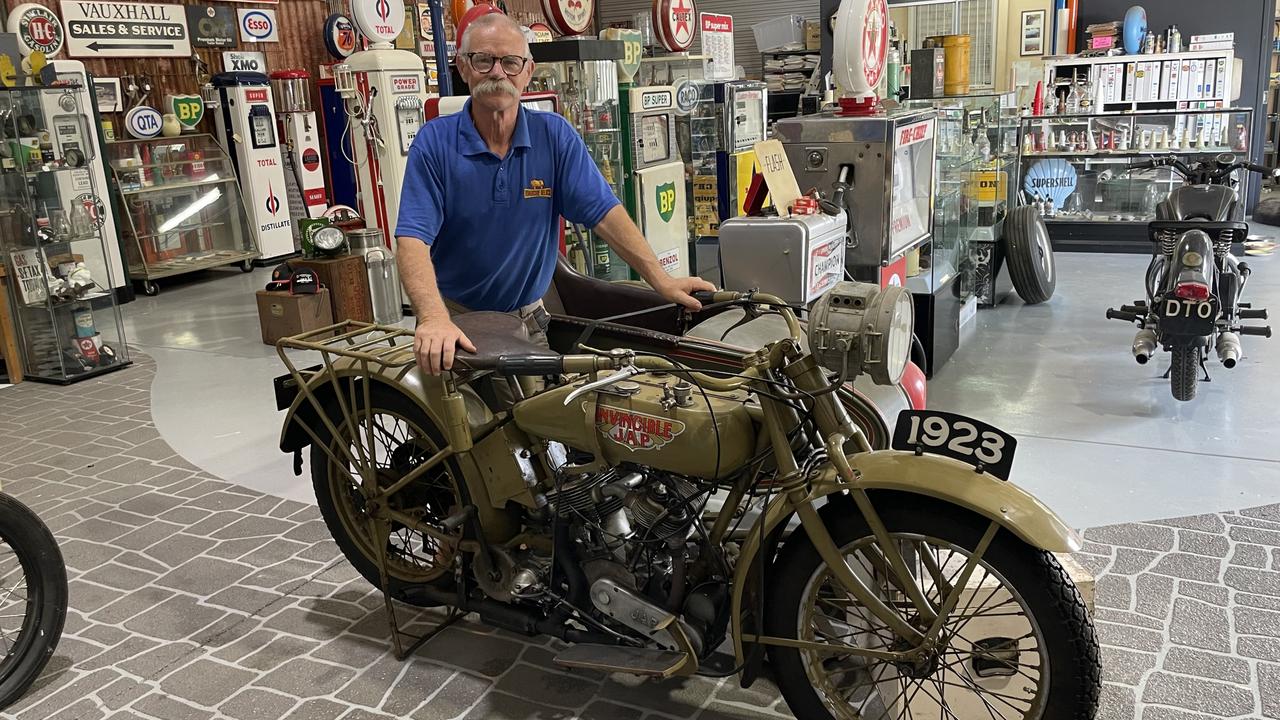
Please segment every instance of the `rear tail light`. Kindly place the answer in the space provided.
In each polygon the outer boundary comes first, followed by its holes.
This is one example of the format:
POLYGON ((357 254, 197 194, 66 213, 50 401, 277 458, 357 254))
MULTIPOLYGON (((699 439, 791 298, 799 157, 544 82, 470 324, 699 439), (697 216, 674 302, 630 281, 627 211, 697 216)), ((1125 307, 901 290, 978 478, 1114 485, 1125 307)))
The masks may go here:
POLYGON ((1175 293, 1177 297, 1187 300, 1202 301, 1207 300, 1210 294, 1207 284, 1198 282, 1181 282, 1176 286, 1175 293))

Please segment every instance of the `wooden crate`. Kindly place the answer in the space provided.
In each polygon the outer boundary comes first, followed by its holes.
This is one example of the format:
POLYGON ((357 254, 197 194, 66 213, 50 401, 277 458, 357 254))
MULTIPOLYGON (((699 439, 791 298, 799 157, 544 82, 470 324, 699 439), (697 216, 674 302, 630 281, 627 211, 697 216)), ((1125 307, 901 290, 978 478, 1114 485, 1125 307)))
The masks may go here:
POLYGON ((364 256, 351 254, 332 258, 298 259, 289 261, 293 267, 311 269, 324 287, 328 288, 334 323, 349 320, 373 322, 373 315, 364 256))

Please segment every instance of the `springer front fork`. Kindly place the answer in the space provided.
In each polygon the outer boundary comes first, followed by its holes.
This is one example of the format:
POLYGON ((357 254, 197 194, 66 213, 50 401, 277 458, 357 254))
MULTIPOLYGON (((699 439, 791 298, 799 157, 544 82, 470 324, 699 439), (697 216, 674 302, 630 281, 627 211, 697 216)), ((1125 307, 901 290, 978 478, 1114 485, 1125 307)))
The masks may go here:
POLYGON ((913 624, 870 587, 849 564, 814 503, 806 471, 799 466, 786 430, 796 410, 769 395, 760 396, 781 483, 788 504, 795 509, 799 522, 838 584, 904 642, 902 651, 866 649, 860 652, 868 657, 910 663, 928 653, 936 644, 943 627, 999 528, 993 521, 958 576, 948 582, 939 575, 933 578, 941 594, 941 605, 930 600, 879 515, 866 491, 859 487, 859 474, 850 466, 845 453, 871 451, 863 432, 855 425, 834 392, 822 392, 830 385, 813 357, 805 355, 787 365, 784 370, 798 388, 812 398, 812 414, 825 443, 824 450, 849 495, 872 531, 877 543, 861 551, 915 610, 913 624))

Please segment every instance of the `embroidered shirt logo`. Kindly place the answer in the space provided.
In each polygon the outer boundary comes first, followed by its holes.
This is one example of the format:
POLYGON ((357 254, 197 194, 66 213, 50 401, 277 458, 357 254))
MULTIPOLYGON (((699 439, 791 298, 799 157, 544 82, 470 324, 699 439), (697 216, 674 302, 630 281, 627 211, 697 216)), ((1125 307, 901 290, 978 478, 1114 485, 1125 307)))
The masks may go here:
POLYGON ((523 190, 524 198, 548 198, 552 197, 552 188, 546 187, 544 181, 537 179, 531 179, 529 186, 523 190))

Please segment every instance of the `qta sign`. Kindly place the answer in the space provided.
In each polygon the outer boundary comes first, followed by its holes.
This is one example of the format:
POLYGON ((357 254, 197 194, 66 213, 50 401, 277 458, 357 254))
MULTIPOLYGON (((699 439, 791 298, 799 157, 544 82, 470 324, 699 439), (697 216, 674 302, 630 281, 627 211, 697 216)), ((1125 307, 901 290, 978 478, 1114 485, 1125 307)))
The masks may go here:
POLYGON ((241 9, 237 11, 241 38, 243 42, 279 42, 275 10, 269 9, 241 9))
POLYGON ((192 48, 187 28, 186 9, 184 5, 134 2, 98 2, 86 0, 61 0, 62 18, 66 24, 68 52, 72 57, 190 57, 192 48))
POLYGON ((40 52, 50 58, 62 49, 65 37, 63 25, 52 11, 36 3, 26 3, 17 6, 9 14, 7 25, 8 32, 16 34, 19 40, 20 50, 23 55, 29 55, 34 52, 40 52))
POLYGON ((150 139, 159 135, 162 127, 162 116, 156 109, 148 106, 138 106, 129 111, 125 117, 125 124, 128 131, 132 136, 138 139, 150 139))

